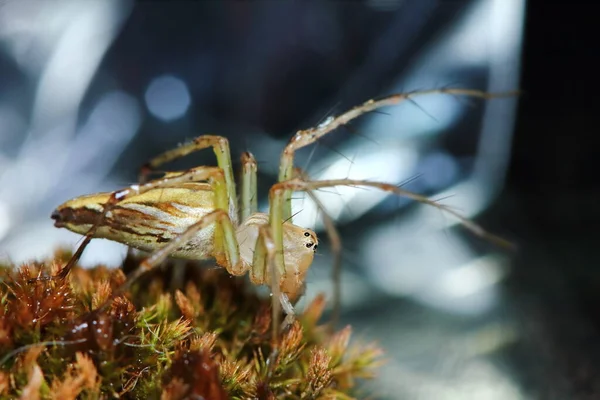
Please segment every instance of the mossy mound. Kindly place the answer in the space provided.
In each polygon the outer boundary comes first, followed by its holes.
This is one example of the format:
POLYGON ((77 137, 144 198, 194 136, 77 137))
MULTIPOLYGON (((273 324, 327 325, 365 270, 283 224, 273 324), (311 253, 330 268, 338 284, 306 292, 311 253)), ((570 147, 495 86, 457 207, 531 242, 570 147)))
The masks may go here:
MULTIPOLYGON (((7 265, 0 269, 0 397, 29 399, 52 398, 63 400, 74 399, 128 398, 195 399, 344 399, 358 397, 356 379, 369 378, 381 355, 380 349, 372 345, 349 345, 350 326, 332 334, 326 325, 318 325, 324 306, 324 297, 316 298, 293 325, 282 333, 277 356, 269 360, 273 347, 271 332, 271 300, 260 298, 245 280, 232 277, 220 268, 201 268, 193 264, 171 265, 147 274, 123 295, 113 297, 113 292, 126 280, 123 271, 100 266, 90 269, 75 268, 66 280, 43 278, 56 274, 69 255, 60 253, 46 263, 34 263, 17 268, 7 265)), ((123 266, 126 270, 137 264, 137 260, 129 259, 123 266)))

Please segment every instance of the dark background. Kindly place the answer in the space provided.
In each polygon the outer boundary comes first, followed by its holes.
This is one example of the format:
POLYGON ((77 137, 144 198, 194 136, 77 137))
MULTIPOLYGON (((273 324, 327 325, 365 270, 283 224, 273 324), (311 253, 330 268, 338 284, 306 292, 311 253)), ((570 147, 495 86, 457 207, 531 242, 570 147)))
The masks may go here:
POLYGON ((490 218, 502 215, 502 224, 517 232, 523 243, 514 272, 509 282, 512 298, 527 330, 524 342, 514 348, 512 356, 523 372, 524 380, 537 379, 538 387, 545 387, 539 398, 598 398, 600 394, 598 372, 600 365, 600 297, 600 259, 598 249, 600 243, 598 202, 600 198, 598 131, 599 122, 597 97, 600 48, 595 38, 597 31, 594 20, 599 8, 591 2, 553 2, 531 1, 528 6, 523 54, 522 85, 524 92, 519 107, 511 161, 506 190, 489 214, 490 218), (524 361, 527 346, 538 348, 540 359, 524 361), (538 377, 533 370, 543 371, 538 377))

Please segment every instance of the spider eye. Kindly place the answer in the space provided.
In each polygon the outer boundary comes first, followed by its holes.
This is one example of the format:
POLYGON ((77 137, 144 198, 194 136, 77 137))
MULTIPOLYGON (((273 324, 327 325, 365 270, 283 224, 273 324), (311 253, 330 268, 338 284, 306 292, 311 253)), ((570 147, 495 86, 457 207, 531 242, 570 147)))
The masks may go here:
POLYGON ((315 251, 315 253, 318 247, 318 245, 315 245, 313 249, 315 251))
POLYGON ((313 245, 313 243, 307 243, 306 246, 307 248, 311 248, 313 245))
POLYGON ((304 236, 306 237, 310 236, 310 233, 308 232, 304 232, 304 236))

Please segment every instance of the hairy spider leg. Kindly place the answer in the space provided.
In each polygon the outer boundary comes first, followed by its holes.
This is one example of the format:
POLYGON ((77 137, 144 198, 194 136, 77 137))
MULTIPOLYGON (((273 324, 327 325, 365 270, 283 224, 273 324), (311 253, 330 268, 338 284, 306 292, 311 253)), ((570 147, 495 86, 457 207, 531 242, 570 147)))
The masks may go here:
MULTIPOLYGON (((343 179, 314 181, 304 180, 298 171, 296 177, 287 181, 277 183, 272 186, 269 193, 270 203, 270 222, 274 240, 275 250, 275 265, 281 276, 297 276, 299 271, 288 271, 279 254, 282 254, 283 244, 279 238, 281 234, 282 216, 286 200, 286 191, 304 191, 315 200, 317 205, 323 206, 312 192, 321 188, 340 186, 357 186, 370 187, 388 192, 426 204, 448 213, 457 218, 463 226, 477 236, 489 241, 501 247, 513 250, 515 246, 508 241, 485 230, 479 225, 447 206, 436 202, 426 197, 390 184, 363 180, 343 179)), ((332 221, 330 219, 330 233, 335 239, 335 246, 341 247, 341 241, 332 221)), ((336 277, 339 285, 339 276, 336 277)))
MULTIPOLYGON (((251 280, 255 282, 268 282, 267 276, 271 276, 272 308, 272 351, 270 357, 270 365, 274 366, 278 351, 278 341, 279 331, 284 329, 294 321, 295 311, 287 296, 282 293, 279 285, 281 277, 275 265, 275 246, 270 226, 266 224, 259 227, 259 234, 253 256, 253 266, 251 272, 251 280), (280 303, 286 313, 286 317, 280 329, 280 303)), ((253 155, 249 152, 244 152, 241 156, 242 172, 241 187, 242 185, 241 212, 242 222, 258 211, 257 184, 257 163, 253 155)))
MULTIPOLYGON (((243 175, 242 184, 242 205, 238 204, 229 143, 226 137, 215 135, 201 135, 186 143, 174 149, 169 150, 151 159, 140 168, 138 181, 141 184, 148 182, 149 175, 159 167, 164 164, 186 156, 192 153, 212 147, 217 159, 217 166, 223 170, 227 188, 230 207, 229 210, 232 221, 235 225, 244 220, 251 214, 257 210, 256 189, 256 163, 253 156, 249 153, 244 153, 242 156, 243 175), (254 175, 246 172, 252 172, 254 169, 254 175)), ((132 248, 128 246, 128 258, 132 253, 132 248)))
MULTIPOLYGON (((283 244, 281 239, 282 231, 282 220, 283 210, 286 200, 286 192, 291 191, 313 191, 322 188, 340 186, 357 186, 372 187, 417 201, 431 206, 446 212, 454 216, 469 230, 474 234, 499 246, 510 249, 514 249, 513 244, 502 238, 488 232, 474 222, 447 206, 438 203, 426 197, 389 184, 364 180, 343 179, 315 181, 306 181, 297 177, 290 180, 274 184, 271 188, 269 193, 270 203, 270 223, 274 238, 276 266, 279 270, 280 275, 287 276, 299 276, 299 271, 288 271, 283 262, 283 257, 279 257, 283 249, 283 244)), ((302 283, 298 280, 297 284, 302 283)))
POLYGON ((164 164, 198 151, 212 147, 217 159, 217 166, 223 170, 229 201, 229 209, 232 222, 237 225, 238 212, 236 188, 233 171, 229 142, 225 137, 214 135, 203 135, 195 138, 193 140, 178 147, 164 152, 153 158, 140 168, 139 177, 139 182, 143 184, 148 181, 148 175, 164 164))
MULTIPOLYGON (((270 193, 271 203, 271 209, 282 208, 285 203, 285 191, 299 191, 316 190, 322 188, 338 186, 359 186, 376 188, 388 192, 434 207, 451 215, 458 219, 464 227, 470 231, 475 235, 484 239, 498 246, 511 250, 515 249, 514 245, 505 239, 490 233, 473 221, 465 217, 450 207, 439 203, 430 199, 425 196, 403 189, 391 184, 384 183, 365 180, 343 179, 312 181, 306 181, 299 178, 294 178, 284 182, 277 183, 271 187, 270 193)), ((277 240, 277 236, 275 235, 276 252, 278 252, 280 244, 277 240)), ((274 232, 278 221, 272 219, 272 228, 274 232)), ((278 216, 282 213, 278 212, 278 216)))
MULTIPOLYGON (((228 192, 230 217, 232 217, 232 222, 237 225, 240 220, 240 210, 237 202, 236 187, 234 178, 230 148, 227 138, 217 135, 201 135, 184 144, 181 145, 176 148, 168 150, 154 157, 143 165, 139 170, 138 183, 143 184, 148 182, 150 174, 164 164, 186 156, 192 153, 212 147, 217 160, 217 166, 223 170, 228 192)), ((128 247, 127 258, 130 258, 133 253, 132 247, 128 247)))
MULTIPOLYGON (((282 153, 280 161, 279 178, 279 182, 283 182, 293 178, 294 156, 296 151, 313 143, 325 135, 346 124, 362 115, 385 106, 391 106, 416 97, 433 94, 438 94, 459 95, 484 99, 489 99, 501 97, 513 96, 519 93, 515 91, 500 93, 489 93, 481 90, 465 89, 442 88, 440 89, 435 89, 395 94, 384 97, 380 99, 371 99, 335 117, 331 117, 316 127, 300 130, 292 137, 282 153)), ((286 191, 284 195, 285 199, 284 204, 283 218, 287 219, 291 217, 291 191, 286 191)))
POLYGON ((241 154, 242 174, 241 185, 242 187, 241 221, 245 220, 251 215, 257 212, 258 208, 257 187, 257 163, 253 155, 249 152, 245 152, 241 154))
MULTIPOLYGON (((332 313, 331 320, 329 325, 332 330, 337 324, 340 318, 341 312, 341 284, 342 254, 342 244, 341 237, 338 230, 335 225, 335 222, 327 212, 325 206, 312 190, 307 188, 305 191, 321 212, 325 230, 330 241, 330 247, 333 257, 332 280, 333 290, 332 313)), ((295 177, 305 181, 310 181, 308 174, 299 167, 294 167, 295 177)))
MULTIPOLYGON (((314 143, 325 135, 346 124, 362 115, 382 107, 396 105, 402 102, 419 96, 431 94, 439 94, 460 95, 486 99, 516 95, 519 92, 489 93, 480 90, 443 88, 438 89, 419 91, 390 95, 377 100, 372 99, 343 113, 336 117, 332 117, 316 127, 300 130, 292 137, 282 153, 280 161, 279 182, 289 181, 300 173, 301 179, 306 181, 306 175, 294 166, 295 151, 314 143)), ((304 189, 322 212, 326 231, 331 241, 332 251, 334 258, 334 262, 332 274, 333 284, 333 316, 332 321, 336 321, 339 316, 341 305, 341 240, 333 221, 327 214, 323 205, 309 188, 304 189)), ((292 217, 291 204, 292 190, 284 190, 283 194, 281 218, 286 221, 292 217)), ((285 270, 284 266, 280 269, 285 270)), ((282 262, 279 258, 278 262, 282 262)))
MULTIPOLYGON (((175 187, 186 182, 209 181, 215 194, 215 210, 187 228, 184 232, 171 240, 140 263, 140 266, 129 275, 127 280, 114 295, 122 293, 143 274, 159 265, 172 253, 178 248, 184 245, 200 231, 212 224, 216 224, 215 237, 215 247, 217 262, 222 266, 232 275, 240 276, 246 273, 247 269, 240 261, 239 249, 235 233, 235 227, 227 211, 228 203, 227 189, 223 171, 220 167, 197 167, 181 173, 170 173, 164 177, 139 186, 132 187, 113 193, 111 199, 115 198, 114 205, 132 196, 136 196, 156 188, 164 188, 175 187)), ((274 267, 275 246, 268 225, 259 226, 259 236, 256 243, 250 277, 253 282, 266 283, 271 276, 270 286, 273 293, 272 311, 274 348, 276 348, 279 329, 280 302, 287 315, 284 325, 293 321, 294 311, 287 298, 279 289, 280 275, 274 267)), ((253 156, 247 152, 243 157, 243 163, 247 168, 243 169, 243 182, 248 182, 242 186, 250 186, 243 191, 249 193, 256 193, 256 164, 253 156)), ((252 203, 251 199, 247 199, 248 204, 252 203)))
MULTIPOLYGON (((239 249, 233 224, 227 212, 222 209, 217 209, 203 217, 198 221, 190 226, 181 234, 169 241, 166 245, 155 251, 148 257, 141 262, 139 267, 128 276, 127 282, 120 287, 118 292, 123 293, 134 282, 145 273, 160 265, 166 258, 178 248, 185 245, 200 231, 213 224, 219 226, 223 233, 222 239, 215 237, 215 241, 224 240, 224 257, 217 261, 223 267, 232 275, 240 276, 246 273, 247 269, 240 260, 239 249)), ((277 350, 277 339, 279 332, 279 325, 280 301, 287 316, 284 322, 284 327, 293 321, 294 311, 285 295, 279 289, 280 276, 274 265, 275 245, 268 225, 260 225, 259 234, 255 246, 252 266, 249 270, 251 281, 263 283, 268 282, 271 277, 270 285, 273 293, 272 308, 272 322, 273 348, 277 350)))
MULTIPOLYGON (((140 172, 140 180, 144 181, 152 170, 163 164, 185 156, 189 154, 212 146, 217 157, 218 165, 224 170, 230 201, 231 203, 236 193, 228 188, 235 188, 233 177, 229 144, 227 139, 221 136, 204 135, 194 139, 190 142, 172 150, 167 151, 154 158, 143 166, 140 172)), ((251 215, 257 212, 258 207, 257 190, 257 164, 253 155, 249 152, 244 152, 241 156, 242 172, 241 187, 242 191, 240 212, 241 222, 251 215)), ((294 310, 286 295, 278 294, 280 290, 279 284, 272 284, 272 291, 275 298, 280 298, 284 310, 288 316, 287 323, 291 321, 289 317, 294 314, 294 310)), ((251 273, 252 282, 268 282, 261 268, 252 268, 251 273)), ((269 240, 273 240, 269 230, 269 240)), ((240 274, 229 271, 235 275, 240 274)), ((273 282, 279 282, 278 278, 273 282)))

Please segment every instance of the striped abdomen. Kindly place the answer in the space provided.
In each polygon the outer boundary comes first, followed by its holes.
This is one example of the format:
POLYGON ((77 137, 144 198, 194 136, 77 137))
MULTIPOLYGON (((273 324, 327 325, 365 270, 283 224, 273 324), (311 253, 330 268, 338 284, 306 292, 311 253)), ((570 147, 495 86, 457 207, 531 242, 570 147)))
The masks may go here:
MULTIPOLYGON (((157 188, 142 194, 130 197, 116 204, 107 214, 102 224, 93 237, 113 240, 144 251, 152 251, 161 247, 208 213, 214 210, 214 197, 210 186, 203 183, 189 183, 177 188, 157 188)), ((85 234, 98 219, 111 193, 100 193, 78 197, 68 201, 58 207, 52 214, 56 227, 64 227, 76 233, 85 234)), ((171 255, 174 257, 192 259, 201 259, 213 256, 214 227, 210 226, 199 232, 193 240, 187 243, 171 255)))

